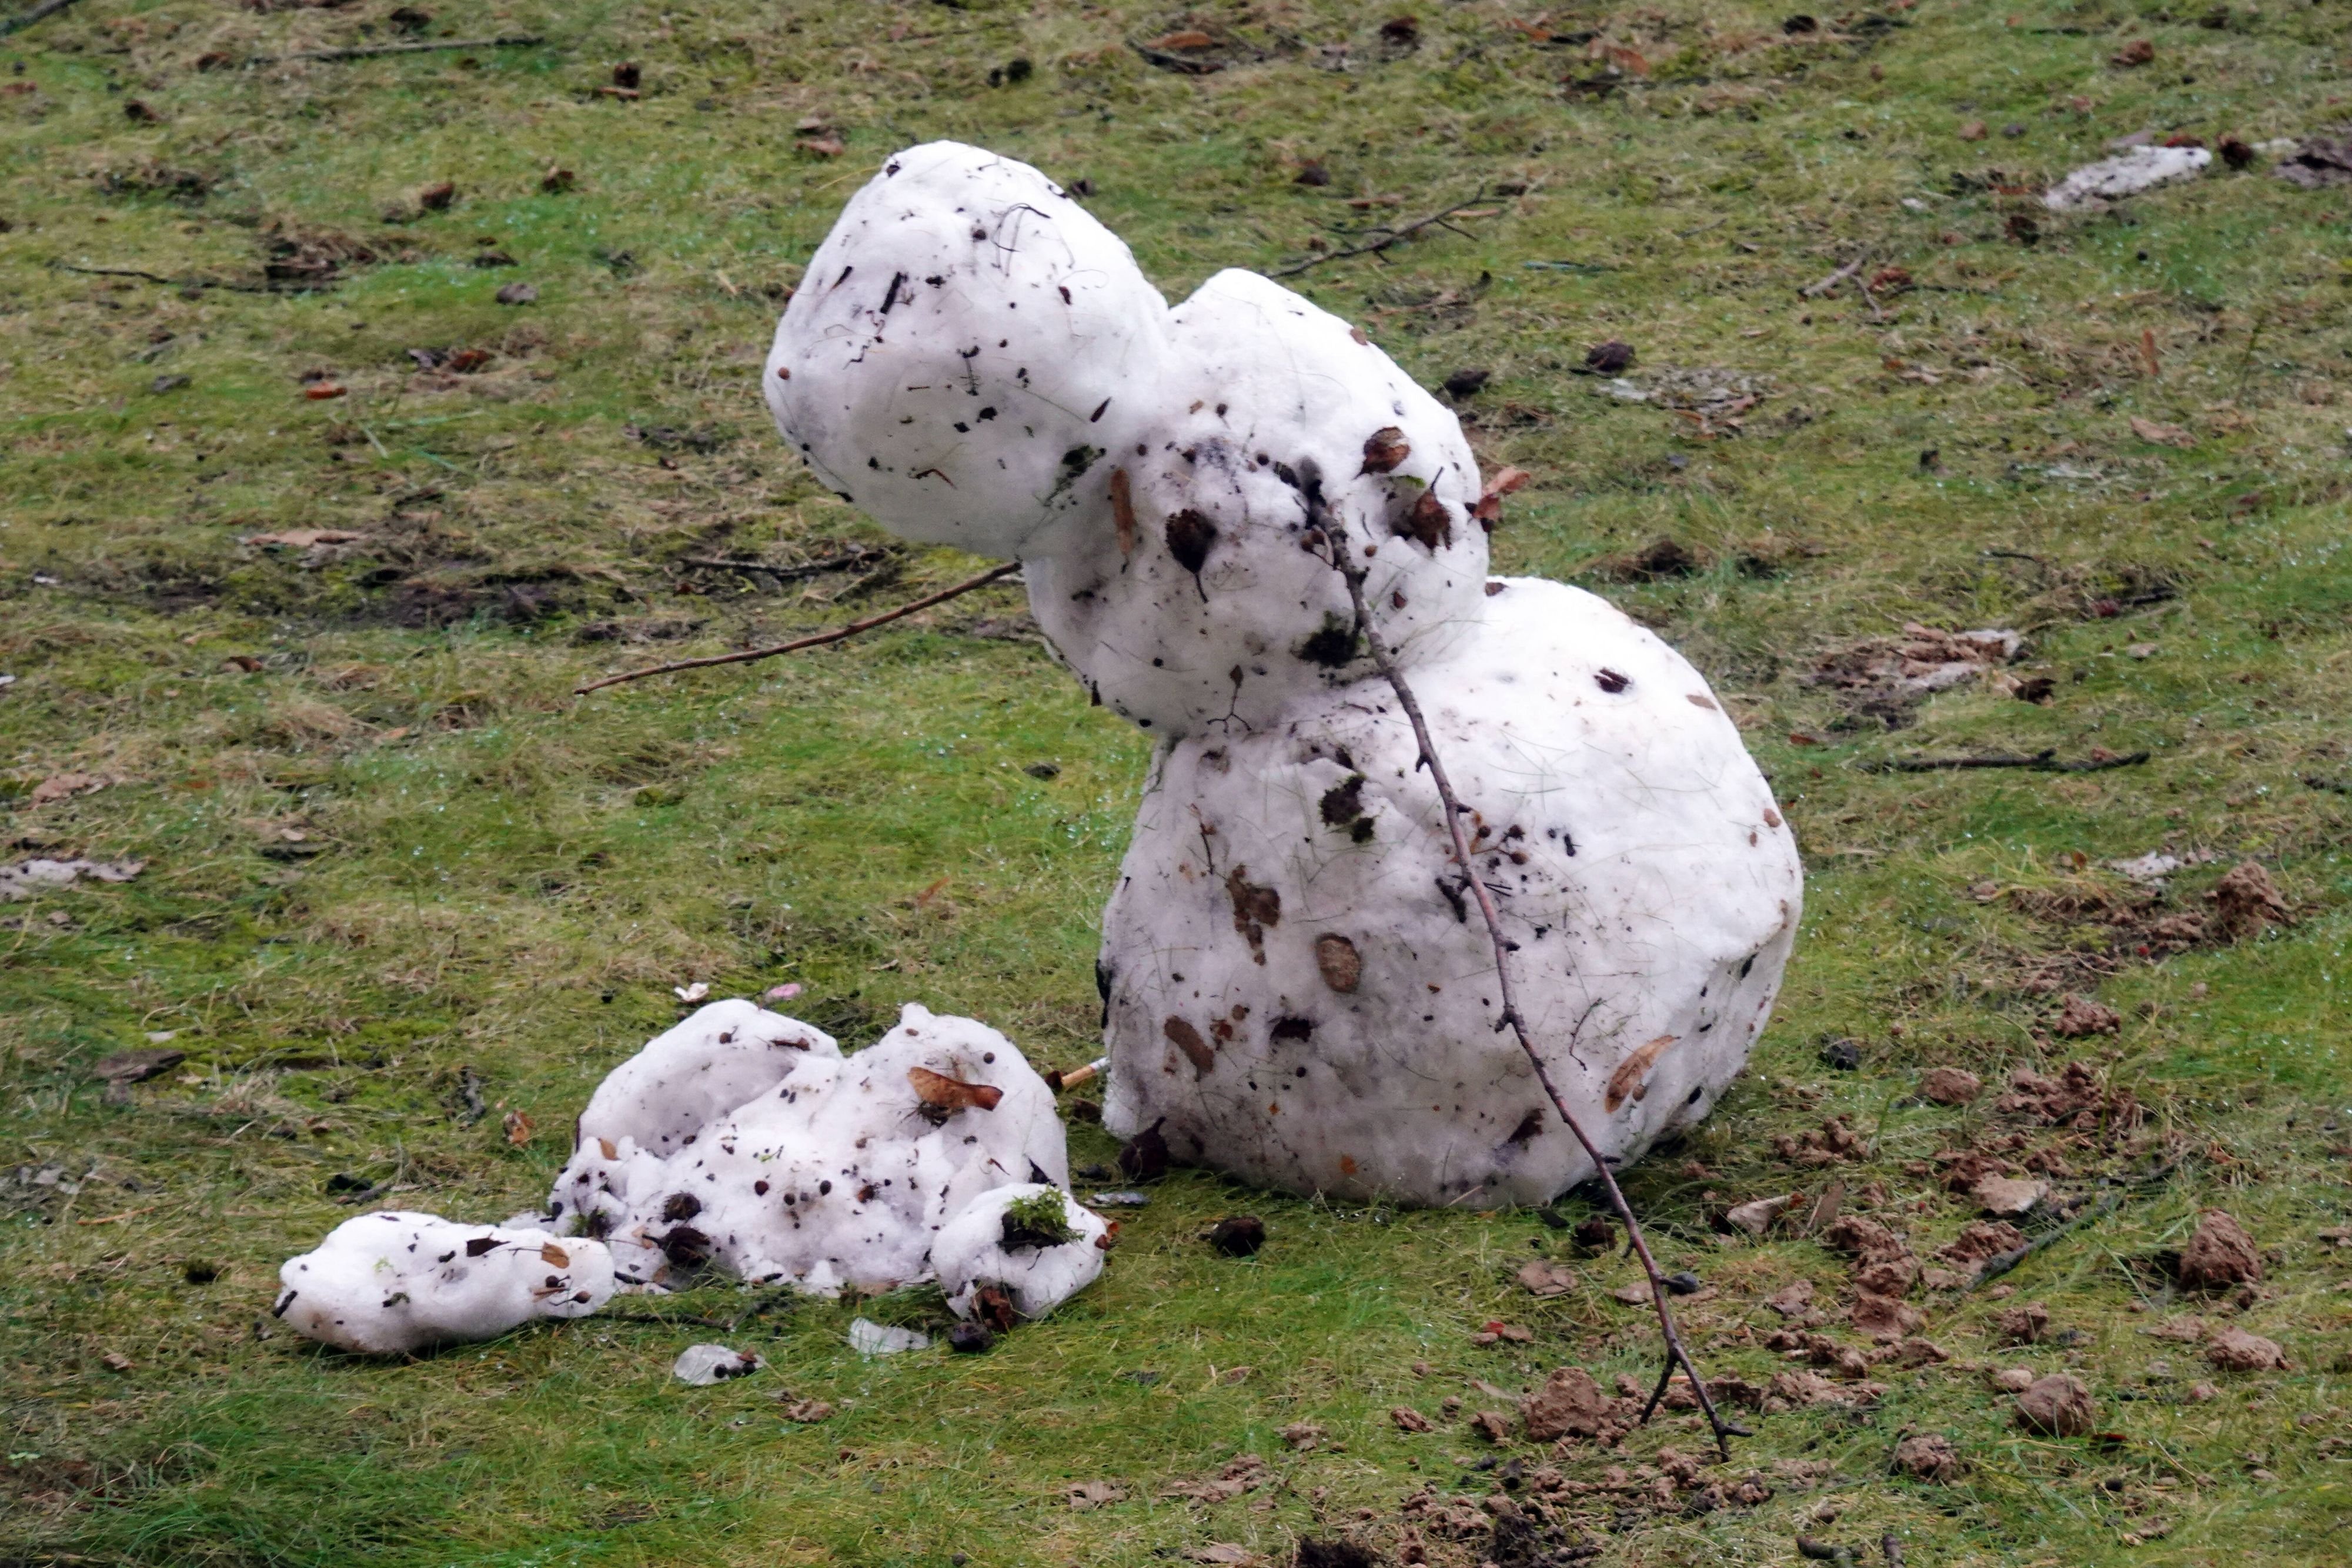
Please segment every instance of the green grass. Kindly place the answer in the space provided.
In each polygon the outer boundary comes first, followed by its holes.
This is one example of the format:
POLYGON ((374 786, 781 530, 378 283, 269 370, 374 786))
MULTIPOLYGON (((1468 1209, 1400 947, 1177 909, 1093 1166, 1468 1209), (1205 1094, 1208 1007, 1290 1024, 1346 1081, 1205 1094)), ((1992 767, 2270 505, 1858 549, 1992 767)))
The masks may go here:
MULTIPOLYGON (((1354 1531, 1394 1562, 1406 1495, 1488 1496, 1466 1417, 1561 1364, 1648 1376, 1654 1331, 1610 1292, 1631 1276, 1528 1215, 1346 1211, 1176 1175, 1125 1226, 1101 1282, 985 1357, 858 1361, 842 1339, 854 1314, 937 1324, 936 1294, 793 1305, 736 1333, 772 1370, 703 1390, 667 1375, 698 1329, 633 1319, 740 1312, 726 1286, 392 1366, 324 1354, 268 1322, 275 1264, 346 1217, 327 1179, 389 1180, 401 1205, 492 1218, 538 1199, 599 1076, 677 1015, 672 987, 803 984, 803 1017, 863 1044, 908 1000, 983 1018, 1055 1066, 1095 1053, 1094 933, 1149 758, 1139 736, 1085 704, 1000 588, 838 649, 572 698, 584 677, 816 627, 973 570, 946 551, 763 592, 684 557, 812 559, 884 540, 772 439, 753 379, 779 305, 845 197, 893 147, 940 135, 988 143, 1076 182, 1171 296, 1226 266, 1272 267, 1479 193, 1492 215, 1295 280, 1433 384, 1466 365, 1496 372, 1466 407, 1483 463, 1532 471, 1495 540, 1498 567, 1593 582, 1685 649, 1738 715, 1808 854, 1810 905, 1782 1004, 1745 1081, 1698 1134, 1631 1175, 1664 1259, 1717 1289, 1683 1316, 1710 1371, 1769 1380, 1767 1293, 1807 1277, 1833 1302, 1847 1265, 1808 1239, 1723 1242, 1708 1223, 1725 1204, 1836 1179, 1929 1251, 1969 1218, 1927 1162, 1975 1140, 2064 1158, 2063 1190, 2179 1163, 2010 1278, 2079 1341, 2000 1348, 1987 1292, 1918 1298, 1947 1364, 1895 1372, 1875 1408, 1771 1413, 1717 1477, 1766 1476, 1769 1500, 1706 1513, 1570 1497, 1616 1565, 1790 1563, 1798 1532, 1857 1545, 1896 1532, 1915 1566, 2336 1562, 2347 1521, 2352 1255, 2320 1236, 2347 1214, 2347 933, 2352 933, 2352 193, 2222 171, 2099 215, 2057 218, 2020 194, 2141 129, 2260 142, 2340 121, 2352 27, 2338 6, 1931 0, 1789 35, 1765 8, 1551 6, 1542 46, 1486 0, 1421 7, 1417 49, 1383 47, 1378 12, 1338 5, 531 4, 440 7, 428 37, 539 33, 542 46, 240 68, 249 56, 399 37, 389 1, 259 12, 215 0, 91 0, 0 45, 0 756, 6 852, 141 857, 143 874, 5 905, 0 947, 0 1173, 58 1166, 79 1189, 0 1185, 0 1562, 266 1564, 1152 1563, 1229 1542, 1283 1563, 1298 1538, 1354 1531), (2021 629, 2049 706, 1963 686, 1884 724, 1805 678, 1826 653, 1910 622, 2021 629), (2296 910, 2294 925, 2146 962, 2085 908, 2125 889, 2102 862, 2162 847, 2214 855, 2175 876, 2165 912, 2189 912, 2231 863, 2262 861, 2296 910), (2141 1131, 2106 1142, 1910 1099, 1928 1066, 2047 1070, 2081 1056, 2147 1107, 2141 1131), (1769 379, 1737 432, 1605 395, 1584 350, 1614 337, 1637 347, 1634 378, 1705 366, 1769 379), (2160 1265, 2208 1205, 2237 1213, 2269 1252, 2268 1279, 2244 1307, 2181 1296, 2160 1265), (1985 1374, 2071 1368, 2099 1395, 2101 1439, 2031 1437, 1985 1374), (2083 774, 1870 772, 1889 758, 2042 748, 2152 752, 2147 765, 2083 774), (2145 1328, 2190 1310, 2283 1342, 2292 1372, 2224 1376, 2145 1328), (67 266, 257 286, 273 246, 323 251, 364 246, 317 293, 169 287, 67 266), (1194 78, 1150 68, 1127 46, 1191 24, 1232 40, 1233 68, 1194 78), (109 1106, 91 1065, 168 1030, 186 1064, 109 1106), (1859 1162, 1792 1168, 1772 1146, 1838 1113, 1872 1141, 1859 1162), (1948 1434, 1970 1469, 1941 1487, 1888 1475, 1907 1432, 1948 1434), (1611 561, 1667 535, 1702 557, 1690 576, 1629 583, 1611 561), (1248 1453, 1276 1479, 1217 1505, 1164 1496, 1248 1453), (1198 1231, 1246 1207, 1272 1235, 1255 1260, 1220 1259, 1198 1231), (2116 1036, 2053 1039, 2063 989, 2119 1009, 2116 1036), (1512 1279, 1535 1256, 1574 1260, 1580 1288, 1538 1302, 1512 1279), (488 349, 474 375, 420 371, 407 350, 488 349), (1861 253, 1879 293, 1799 294, 1861 253), (1651 72, 1599 90, 1602 44, 1635 49, 1651 72), (312 550, 241 542, 297 528, 361 534, 312 550), (641 100, 596 94, 620 59, 643 63, 641 100), (113 781, 43 804, 34 787, 68 770, 113 781), (1534 1329, 1532 1344, 1472 1345, 1494 1317, 1534 1329), (838 131, 841 158, 795 149, 803 120, 838 131), (1861 1042, 1858 1073, 1820 1064, 1834 1038, 1861 1042), (2187 448, 2141 440, 2132 418, 2185 428, 2187 448), (1076 1510, 1066 1489, 1095 1480, 1125 1496, 1076 1510), (791 1425, 782 1388, 837 1414, 791 1425)), ((1681 1414, 1608 1451, 1516 1452, 1582 1483, 1702 1442, 1681 1414)), ((1489 1543, 1423 1531, 1433 1563, 1477 1563, 1489 1543)))

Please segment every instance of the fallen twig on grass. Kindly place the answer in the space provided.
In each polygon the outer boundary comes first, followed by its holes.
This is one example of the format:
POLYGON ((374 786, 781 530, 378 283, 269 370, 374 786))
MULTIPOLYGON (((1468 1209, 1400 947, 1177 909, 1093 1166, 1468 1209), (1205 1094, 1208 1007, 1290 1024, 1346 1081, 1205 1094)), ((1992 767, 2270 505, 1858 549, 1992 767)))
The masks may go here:
POLYGON ((76 4, 78 0, 43 0, 25 13, 0 22, 0 37, 7 37, 76 4))
POLYGON ((2054 750, 2046 749, 2033 754, 1997 754, 1876 760, 1860 763, 1861 771, 1881 773, 1918 773, 1944 770, 2011 768, 2045 772, 2086 773, 2139 765, 2149 761, 2153 753, 2147 750, 2066 762, 2057 760, 2054 750))
POLYGON ((2010 1271, 2032 1256, 2086 1224, 2113 1213, 2122 1204, 2121 1195, 2116 1195, 2096 1205, 2088 1205, 2078 1214, 2021 1247, 1989 1257, 1980 1263, 1965 1289, 1972 1289, 2010 1271))
POLYGON ((1811 298, 1823 297, 1832 292, 1843 282, 1856 276, 1868 258, 1865 253, 1815 283, 1801 288, 1798 292, 1801 298, 1811 298))
POLYGON ((741 560, 713 558, 683 558, 677 564, 692 568, 765 575, 781 581, 799 580, 871 564, 893 553, 880 547, 870 547, 820 561, 792 565, 781 565, 755 560, 741 560))
POLYGON ((132 268, 88 267, 53 261, 52 266, 57 270, 78 275, 132 278, 167 287, 186 289, 215 289, 259 294, 319 292, 321 286, 258 284, 193 277, 173 277, 132 268))
POLYGON ((430 41, 298 51, 279 55, 251 57, 241 63, 247 68, 292 61, 337 61, 375 57, 478 48, 527 47, 541 45, 547 40, 537 35, 518 35, 461 40, 430 41))
POLYGON ((1395 228, 1377 227, 1368 232, 1384 236, 1370 243, 1309 257, 1272 271, 1267 276, 1277 278, 1298 275, 1324 263, 1382 252, 1402 242, 1423 228, 1443 224, 1444 220, 1477 204, 1485 194, 1483 185, 1474 195, 1440 212, 1395 228))
POLYGON ((610 676, 575 687, 573 695, 584 695, 605 687, 656 675, 686 670, 751 662, 839 641, 952 599, 1020 571, 1021 562, 1004 562, 980 575, 892 610, 822 632, 769 647, 669 663, 610 676))
MULTIPOLYGON (((1729 1436, 1747 1434, 1720 1416, 1704 1379, 1683 1343, 1667 1302, 1669 1290, 1633 1211, 1601 1150, 1572 1113, 1538 1051, 1516 998, 1508 956, 1517 946, 1506 936, 1493 895, 1482 878, 1465 876, 1494 949, 1501 1011, 1496 1029, 1508 1028, 1515 1035, 1549 1099, 1588 1155, 1615 1212, 1627 1229, 1628 1247, 1643 1267, 1667 1352, 1666 1364, 1640 1419, 1645 1423, 1667 1392, 1677 1370, 1686 1375, 1724 1457, 1729 1458, 1729 1436)), ((1318 530, 1330 549, 1328 559, 1347 583, 1358 632, 1364 638, 1376 668, 1395 694, 1414 732, 1421 765, 1427 768, 1440 799, 1456 862, 1467 873, 1475 864, 1463 822, 1465 810, 1440 760, 1420 704, 1370 615, 1365 596, 1366 570, 1352 550, 1345 523, 1323 503, 1320 470, 1308 459, 1296 465, 1308 514, 1310 547, 1318 530)))

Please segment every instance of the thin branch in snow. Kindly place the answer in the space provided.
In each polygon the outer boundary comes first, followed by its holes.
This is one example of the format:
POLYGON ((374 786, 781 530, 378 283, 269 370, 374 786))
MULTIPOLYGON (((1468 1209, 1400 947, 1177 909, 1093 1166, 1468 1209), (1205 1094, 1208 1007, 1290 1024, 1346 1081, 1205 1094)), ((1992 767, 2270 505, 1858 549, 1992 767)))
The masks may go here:
POLYGON ((1501 1009, 1496 1029, 1509 1028, 1518 1040, 1548 1097, 1591 1160, 1614 1209, 1627 1229, 1628 1246, 1643 1267, 1668 1355, 1660 1381, 1641 1415, 1644 1423, 1664 1396, 1678 1368, 1687 1375, 1721 1451, 1727 1459, 1731 1435, 1747 1435, 1719 1416, 1706 1383, 1683 1343, 1667 1302, 1668 1290, 1638 1222, 1601 1150, 1579 1121, 1554 1083, 1518 1008, 1512 979, 1510 956, 1518 946, 1506 936, 1492 893, 1471 871, 1475 859, 1462 821, 1466 810, 1454 792, 1416 697, 1371 616, 1364 595, 1367 571, 1354 549, 1345 524, 1322 500, 1320 474, 1309 459, 1297 466, 1312 528, 1319 528, 1328 545, 1330 560, 1347 584, 1358 630, 1365 638, 1373 664, 1396 695, 1412 728, 1421 758, 1439 795, 1454 854, 1489 935, 1494 950, 1501 1009))

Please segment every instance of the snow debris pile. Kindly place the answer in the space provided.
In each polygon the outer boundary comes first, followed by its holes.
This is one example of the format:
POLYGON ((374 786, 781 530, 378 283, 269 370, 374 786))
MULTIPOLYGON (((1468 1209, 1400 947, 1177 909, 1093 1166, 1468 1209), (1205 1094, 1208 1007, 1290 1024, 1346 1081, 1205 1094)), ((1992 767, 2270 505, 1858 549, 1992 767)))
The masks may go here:
POLYGON ((659 1285, 709 1263, 751 1282, 790 1282, 810 1291, 882 1291, 927 1277, 934 1238, 964 1207, 991 1189, 1014 1183, 1067 1184, 1066 1144, 1049 1088, 1003 1035, 971 1019, 938 1017, 913 1004, 878 1044, 845 1059, 827 1036, 743 1001, 707 1007, 620 1068, 583 1115, 579 1145, 551 1193, 551 1215, 607 1242, 624 1282, 659 1285), (606 1097, 625 1074, 633 1087, 626 1096, 606 1097), (740 1089, 750 1091, 723 1111, 711 1108, 740 1089))
POLYGON ((615 1292, 612 1253, 594 1240, 561 1239, 545 1229, 461 1225, 427 1214, 385 1210, 355 1218, 336 1228, 317 1249, 283 1263, 275 1314, 306 1336, 358 1354, 404 1354, 449 1343, 492 1338, 536 1318, 576 1318, 594 1312, 615 1292))
MULTIPOLYGON (((847 205, 780 321, 764 387, 781 432, 823 476, 894 532, 1021 559, 1035 620, 1094 696, 1163 741, 1106 923, 1100 964, 1111 1064, 1104 1119, 1122 1134, 1155 1130, 1176 1155, 1293 1190, 1419 1203, 1546 1200, 1592 1174, 1496 1016, 1494 957, 1467 879, 1490 888, 1518 950, 1520 998, 1553 1075, 1609 1156, 1622 1162, 1705 1114, 1742 1065, 1772 1001, 1792 940, 1802 889, 1793 841, 1727 715, 1685 660, 1601 600, 1554 582, 1487 578, 1487 537, 1514 475, 1485 486, 1455 419, 1356 329, 1257 275, 1225 271, 1171 310, 1112 235, 1037 171, 979 149, 940 141, 900 152, 847 205), (1474 866, 1459 865, 1405 716, 1368 655, 1375 631, 1412 682, 1472 821, 1474 866), (1370 629, 1357 622, 1327 519, 1361 553, 1370 629)), ((944 1281, 968 1259, 1007 1275, 986 1210, 1020 1200, 994 1192, 931 1242, 944 1281)), ((633 1185, 614 1241, 656 1235, 633 1185)), ((1041 1253, 1024 1275, 1055 1281, 1088 1259, 1041 1253)), ((788 1268, 822 1247, 797 1239, 788 1268)))
POLYGON ((573 1155, 555 1182, 545 1215, 521 1215, 503 1228, 468 1227, 419 1213, 371 1214, 341 1226, 318 1250, 286 1263, 278 1314, 301 1333, 349 1351, 383 1355, 500 1334, 534 1318, 585 1316, 618 1291, 667 1289, 708 1267, 744 1280, 824 1293, 885 1291, 940 1277, 951 1298, 1005 1301, 1012 1318, 1040 1318, 1098 1276, 1111 1228, 1068 1199, 1066 1144, 1050 1089, 1006 1037, 980 1023, 909 1005, 879 1043, 846 1058, 824 1032, 745 1000, 707 1005, 613 1071, 580 1115, 573 1155), (1053 1223, 1013 1224, 1024 1203, 1053 1223))

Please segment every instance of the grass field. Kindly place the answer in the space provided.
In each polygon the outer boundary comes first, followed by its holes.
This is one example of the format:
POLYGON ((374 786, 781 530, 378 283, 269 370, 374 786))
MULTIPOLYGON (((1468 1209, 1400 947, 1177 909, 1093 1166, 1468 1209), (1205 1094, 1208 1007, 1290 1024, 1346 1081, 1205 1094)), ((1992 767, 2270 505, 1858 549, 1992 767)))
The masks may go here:
MULTIPOLYGON (((2032 193, 2133 131, 2266 144, 2352 121, 2352 13, 2333 5, 1928 0, 1800 20, 1753 5, 1429 3, 1387 11, 1326 4, 440 4, 88 0, 0 43, 0 855, 144 862, 0 906, 0 1562, 169 1564, 1275 1563, 1350 1539, 1385 1563, 1790 1563, 1801 1534, 1917 1567, 2340 1563, 2352 1509, 2352 1092, 2346 942, 2352 930, 2352 192, 2224 167, 2098 214, 2049 214, 2032 193), (592 1085, 679 1011, 673 987, 803 985, 801 1016, 864 1044, 909 1000, 995 1023, 1043 1064, 1095 1053, 1094 934, 1149 756, 1139 736, 1083 701, 1003 586, 833 650, 572 697, 583 678, 824 626, 977 570, 950 552, 906 552, 824 491, 772 435, 754 380, 775 315, 840 204, 896 146, 942 136, 986 143, 1076 183, 1172 298, 1224 266, 1277 268, 1463 202, 1454 226, 1291 278, 1429 382, 1490 370, 1460 406, 1483 463, 1532 471, 1495 538, 1498 567, 1594 585, 1684 648, 1738 716, 1808 856, 1807 920, 1779 1012, 1743 1082, 1696 1135, 1630 1173, 1665 1266, 1704 1277, 1681 1315, 1709 1373, 1763 1385, 1806 1367, 1766 1297, 1811 1280, 1833 1354, 1851 1264, 1814 1233, 1721 1234, 1727 1205, 1833 1182, 1928 1263, 1974 1217, 1935 1156, 1969 1150, 2117 1205, 1985 1289, 1915 1295, 1941 1362, 1873 1365, 1874 1402, 1774 1397, 1722 1467, 1683 1412, 1607 1448, 1484 1442, 1469 1425, 1561 1364, 1653 1376, 1654 1326, 1612 1295, 1633 1273, 1529 1212, 1359 1212, 1170 1176, 1087 1295, 982 1357, 856 1357, 848 1321, 944 1322, 936 1292, 782 1306, 732 1335, 771 1369, 713 1389, 674 1383, 669 1361, 747 1302, 725 1284, 397 1365, 328 1354, 270 1322, 276 1263, 375 1200, 484 1219, 537 1202, 592 1085), (1918 697, 1867 673, 1908 623, 2025 634, 2006 671, 1918 697), (2258 1286, 2200 1295, 2169 1272, 2201 1209, 2220 1207, 2264 1249, 2258 1286), (1994 1371, 2075 1374, 2098 1402, 2092 1437, 2023 1431, 1994 1371), (2094 1071, 2109 1113, 2081 1129, 1995 1103, 2012 1072, 2094 1071), (2290 1370, 2213 1369, 2189 1314, 2277 1340, 2290 1370), (2284 918, 2231 923, 2207 893, 2243 861, 2268 871, 2284 918), (2043 751, 2101 770, 1875 771, 1895 759, 2043 751), (166 1032, 182 1065, 110 1100, 93 1065, 166 1032), (1211 1253, 1202 1222, 1247 1209, 1271 1231, 1255 1260, 1211 1253), (1962 1468, 1942 1481, 1893 1472, 1898 1441, 1946 1436, 1962 1468), (765 580, 695 559, 816 562, 887 546, 852 570, 765 580), (298 51, 522 37, 540 40, 336 60, 298 51), (1991 1085, 1963 1109, 1916 1097, 1939 1065, 1991 1085), (1538 1301, 1515 1277, 1539 1258, 1570 1264, 1579 1285, 1538 1301), (2108 864, 2161 850, 2184 862, 2152 892, 2108 864), (2113 1032, 2058 1034, 2069 995, 2114 1009, 2113 1032), (1169 1495, 1255 1455, 1229 1500, 1169 1495), (2040 1343, 2003 1345, 2002 1312, 2047 1305, 2040 1343), (1609 340, 1635 350, 1620 387, 1583 365, 1609 340), (835 1413, 788 1421, 781 1390, 835 1413)), ((1073 1124, 1076 1162, 1110 1158, 1099 1128, 1073 1124)))

